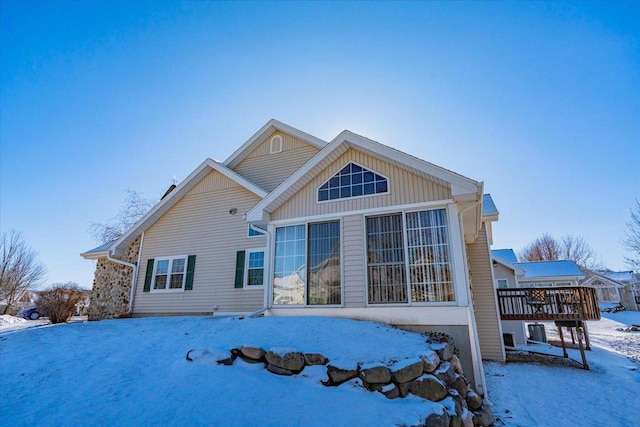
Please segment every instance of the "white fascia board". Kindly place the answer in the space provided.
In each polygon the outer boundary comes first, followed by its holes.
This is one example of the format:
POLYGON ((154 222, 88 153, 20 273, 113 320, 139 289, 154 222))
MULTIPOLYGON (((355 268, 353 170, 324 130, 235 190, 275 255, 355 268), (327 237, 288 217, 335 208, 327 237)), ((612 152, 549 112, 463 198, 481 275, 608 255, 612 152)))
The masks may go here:
POLYGON ((519 280, 519 283, 524 286, 530 284, 534 283, 549 282, 559 282, 576 281, 576 284, 580 279, 584 278, 584 275, 578 276, 573 275, 571 276, 552 276, 529 278, 524 278, 524 277, 519 280))
POLYGON ((582 283, 581 286, 587 286, 591 285, 592 282, 597 279, 610 283, 619 288, 622 288, 626 286, 626 285, 613 279, 611 279, 605 276, 601 275, 597 273, 593 273, 595 274, 589 278, 582 283))
POLYGON ((313 178, 307 174, 333 151, 344 144, 349 144, 391 159, 451 184, 452 195, 473 194, 482 196, 482 183, 480 183, 392 148, 346 130, 342 132, 320 151, 282 183, 247 213, 247 222, 258 221, 263 219, 262 211, 280 196, 295 183, 304 178, 309 181, 313 178))
POLYGON ((327 142, 290 126, 275 119, 271 119, 255 133, 239 148, 232 153, 223 163, 224 166, 229 167, 235 167, 244 157, 245 151, 249 147, 272 127, 280 131, 296 137, 305 141, 321 149, 327 145, 327 142))
POLYGON ((110 249, 116 255, 121 253, 123 244, 128 244, 137 236, 146 230, 174 205, 189 191, 209 173, 213 170, 215 170, 262 198, 268 194, 267 192, 213 159, 207 158, 166 197, 159 202, 115 242, 110 249), (158 213, 160 213, 160 217, 155 218, 158 213))
POLYGON ((91 260, 97 260, 101 258, 106 258, 108 254, 108 250, 103 250, 105 251, 94 252, 88 251, 90 252, 85 252, 80 254, 84 259, 91 260))
POLYGON ((345 130, 335 139, 329 144, 333 144, 335 141, 344 142, 348 142, 391 159, 395 160, 408 166, 440 179, 451 184, 452 196, 479 192, 478 187, 481 183, 431 163, 372 140, 349 131, 345 130))

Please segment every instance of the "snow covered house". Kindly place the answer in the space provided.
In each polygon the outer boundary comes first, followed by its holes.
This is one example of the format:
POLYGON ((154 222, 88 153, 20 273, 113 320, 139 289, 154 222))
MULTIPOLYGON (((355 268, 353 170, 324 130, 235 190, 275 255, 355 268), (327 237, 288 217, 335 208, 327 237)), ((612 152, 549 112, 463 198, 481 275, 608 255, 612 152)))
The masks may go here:
POLYGON ((490 195, 483 195, 484 184, 346 130, 329 143, 272 119, 223 162, 207 159, 118 240, 82 254, 85 258, 98 261, 90 316, 95 319, 129 314, 136 316, 194 314, 263 314, 267 316, 330 316, 381 321, 415 331, 439 331, 451 335, 460 351, 463 367, 476 387, 483 391, 482 358, 505 361, 490 252, 491 224, 499 215, 490 195))
POLYGON ((623 306, 627 310, 636 311, 640 310, 640 274, 629 271, 614 271, 606 269, 607 270, 598 270, 589 275, 582 283, 582 285, 595 287, 598 294, 598 298, 600 302, 609 303, 617 303, 623 306))

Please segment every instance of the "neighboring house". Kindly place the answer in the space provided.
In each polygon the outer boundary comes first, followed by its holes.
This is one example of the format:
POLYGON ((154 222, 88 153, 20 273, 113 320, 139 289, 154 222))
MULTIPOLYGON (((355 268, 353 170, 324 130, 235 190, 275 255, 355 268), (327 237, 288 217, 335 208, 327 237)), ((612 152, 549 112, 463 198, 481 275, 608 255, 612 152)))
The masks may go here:
POLYGON ((454 337, 464 367, 474 385, 484 391, 482 358, 505 361, 490 255, 491 225, 499 216, 491 197, 483 194, 483 184, 345 130, 328 143, 272 119, 223 163, 207 159, 118 240, 82 254, 85 258, 98 260, 90 318, 116 317, 127 312, 135 316, 192 314, 238 314, 263 313, 267 316, 333 316, 380 321, 415 331, 441 331, 454 337))
MULTIPOLYGON (((544 287, 577 286, 585 276, 574 261, 568 260, 523 262, 518 262, 512 249, 490 250, 494 269, 495 284, 496 288, 521 288, 544 287)), ((527 333, 525 329, 525 322, 517 320, 501 320, 503 333, 513 333, 517 344, 525 344, 527 333)))
POLYGON ((589 280, 592 286, 598 288, 598 296, 602 295, 604 297, 599 301, 612 302, 618 302, 627 310, 637 311, 640 310, 640 273, 635 273, 632 271, 614 271, 608 270, 598 270, 592 273, 594 275, 586 279, 584 284, 587 285, 589 280), (614 298, 609 300, 604 298, 614 298))

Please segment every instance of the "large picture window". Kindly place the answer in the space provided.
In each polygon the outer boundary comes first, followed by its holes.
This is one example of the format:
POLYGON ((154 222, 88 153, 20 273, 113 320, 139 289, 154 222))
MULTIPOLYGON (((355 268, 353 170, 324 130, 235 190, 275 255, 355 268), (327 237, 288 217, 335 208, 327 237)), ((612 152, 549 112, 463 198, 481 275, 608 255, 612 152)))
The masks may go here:
POLYGON ((402 213, 366 218, 368 293, 368 300, 370 304, 420 302, 447 302, 455 300, 452 277, 452 271, 446 214, 446 209, 438 209, 416 212, 402 213))
POLYGON ((274 304, 319 305, 341 304, 340 224, 339 220, 305 225, 278 227, 275 234, 275 250, 273 300, 274 304))

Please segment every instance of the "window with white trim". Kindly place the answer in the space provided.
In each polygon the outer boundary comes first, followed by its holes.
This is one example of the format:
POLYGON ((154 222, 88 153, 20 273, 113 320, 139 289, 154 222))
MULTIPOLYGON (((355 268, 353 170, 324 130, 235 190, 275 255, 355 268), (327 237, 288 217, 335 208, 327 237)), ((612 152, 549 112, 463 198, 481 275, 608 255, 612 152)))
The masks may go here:
POLYGON ((319 187, 317 198, 318 202, 330 201, 340 199, 365 196, 388 193, 388 179, 355 163, 351 162, 342 169, 335 175, 319 187))
POLYGON ((270 143, 270 154, 278 153, 282 152, 283 148, 283 139, 281 135, 276 135, 271 138, 270 143))
POLYGON ((247 237, 258 237, 265 236, 265 233, 258 231, 254 230, 249 224, 248 227, 247 237))
POLYGON ((186 276, 187 258, 185 255, 180 257, 170 258, 160 258, 155 260, 155 266, 153 276, 152 290, 156 291, 169 290, 177 290, 184 289, 186 276))
POLYGON ((507 288, 508 286, 508 280, 506 279, 497 279, 497 288, 507 288))
POLYGON ((369 304, 380 304, 416 302, 450 302, 455 300, 446 209, 435 209, 416 212, 400 213, 370 217, 366 217, 367 269, 368 299, 369 304))
POLYGON ((336 305, 341 303, 341 274, 340 221, 327 221, 316 223, 280 227, 276 228, 275 241, 273 296, 273 304, 286 305, 336 305))
POLYGON ((245 287, 264 286, 264 250, 248 250, 247 252, 245 270, 245 287))

